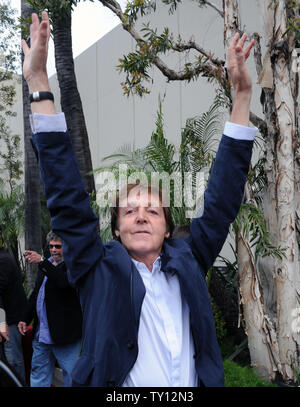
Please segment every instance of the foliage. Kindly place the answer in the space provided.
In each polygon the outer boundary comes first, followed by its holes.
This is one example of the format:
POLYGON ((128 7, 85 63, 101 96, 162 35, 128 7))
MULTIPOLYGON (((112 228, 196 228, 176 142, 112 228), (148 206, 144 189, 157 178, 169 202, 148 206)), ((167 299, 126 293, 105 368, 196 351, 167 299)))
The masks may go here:
MULTIPOLYGON (((183 80, 188 82, 198 79, 199 76, 203 76, 210 82, 214 82, 218 84, 219 90, 225 96, 224 101, 227 105, 231 104, 230 84, 225 69, 225 62, 214 57, 212 53, 206 53, 191 37, 188 41, 184 41, 179 35, 176 39, 166 26, 160 34, 156 28, 151 28, 149 22, 143 23, 142 27, 139 32, 136 31, 135 24, 139 18, 156 11, 156 1, 138 0, 128 1, 124 14, 118 7, 118 3, 114 1, 109 1, 101 0, 102 4, 115 12, 120 19, 124 29, 132 35, 136 41, 136 49, 119 59, 118 71, 126 73, 126 79, 121 83, 124 94, 128 96, 132 93, 141 96, 150 92, 146 84, 151 80, 149 72, 153 66, 158 67, 168 80, 183 80), (186 62, 180 71, 170 68, 160 59, 170 53, 184 53, 188 54, 191 49, 196 55, 191 60, 186 62)), ((173 14, 178 5, 182 1, 174 0, 170 1, 166 0, 161 0, 165 5, 169 6, 169 14, 173 14)), ((215 8, 222 16, 222 12, 210 3, 203 0, 197 0, 199 7, 208 6, 215 8)))
MULTIPOLYGON (((98 173, 110 170, 114 175, 117 182, 120 175, 120 165, 126 165, 124 169, 126 179, 134 173, 138 176, 139 173, 146 175, 148 182, 153 181, 153 176, 158 174, 163 175, 181 174, 181 177, 171 177, 170 190, 170 204, 173 220, 175 226, 189 224, 189 218, 186 217, 186 210, 193 209, 186 206, 184 201, 179 207, 174 204, 175 192, 179 188, 183 190, 184 186, 184 173, 191 173, 192 177, 192 188, 196 187, 196 177, 198 173, 212 163, 215 152, 214 148, 216 140, 214 138, 220 127, 220 112, 218 103, 214 102, 211 108, 206 112, 199 116, 187 120, 186 125, 181 134, 181 144, 178 150, 172 143, 169 143, 164 133, 164 121, 161 101, 159 98, 159 107, 155 124, 155 129, 152 133, 150 141, 146 147, 133 151, 129 146, 125 146, 115 154, 105 157, 103 161, 115 160, 108 166, 99 168, 94 171, 98 173)), ((101 209, 98 213, 103 220, 103 224, 108 228, 109 224, 108 217, 109 217, 108 208, 101 209)), ((105 236, 110 236, 106 231, 105 236)))
POLYGON ((275 384, 267 382, 256 375, 251 367, 247 366, 243 367, 232 361, 227 359, 223 361, 224 365, 225 377, 225 383, 226 387, 277 387, 275 384))
MULTIPOLYGON (((16 70, 18 62, 18 57, 20 50, 15 20, 16 10, 11 8, 10 5, 0 0, 0 59, 1 57, 0 66, 0 82, 11 79, 12 77, 12 73, 16 70)), ((0 95, 3 93, 1 89, 0 95)), ((0 96, 0 100, 2 101, 0 96)))
POLYGON ((24 194, 22 186, 17 186, 10 192, 5 191, 5 185, 4 181, 0 179, 0 245, 9 250, 16 260, 17 264, 22 261, 18 240, 24 231, 24 194))
POLYGON ((17 185, 17 184, 20 179, 23 172, 22 167, 22 163, 20 159, 21 155, 20 146, 20 135, 12 135, 8 127, 5 123, 5 120, 0 115, 0 143, 2 140, 2 147, 0 151, 0 159, 3 159, 0 163, 0 174, 6 174, 6 177, 11 193, 17 185))
POLYGON ((18 237, 23 234, 24 211, 24 195, 22 187, 18 185, 22 174, 22 166, 20 144, 20 136, 12 133, 7 122, 17 115, 12 110, 16 94, 14 80, 14 72, 17 68, 17 58, 19 54, 19 39, 17 35, 15 17, 15 10, 11 9, 9 5, 1 2, 0 5, 0 57, 2 57, 0 69, 0 170, 1 177, 0 182, 0 244, 9 250, 19 265, 19 248, 18 237))
POLYGON ((268 231, 265 219, 262 211, 256 206, 250 203, 242 204, 238 214, 233 224, 233 229, 237 235, 239 230, 245 240, 249 240, 251 247, 255 248, 255 260, 257 260, 258 256, 264 257, 268 256, 272 256, 281 259, 283 258, 285 249, 273 245, 270 240, 270 235, 268 231))
POLYGON ((300 36, 300 4, 299 0, 290 0, 288 1, 288 5, 290 12, 292 9, 293 13, 293 15, 289 16, 288 21, 288 26, 286 32, 283 34, 294 34, 295 36, 295 41, 298 42, 298 46, 299 46, 300 36))
POLYGON ((20 49, 18 45, 20 40, 17 36, 16 26, 14 17, 17 10, 11 9, 9 5, 1 1, 0 4, 0 107, 1 121, 0 125, 2 130, 4 117, 13 116, 11 109, 14 102, 15 94, 15 86, 10 82, 13 78, 13 72, 15 72, 17 68, 18 57, 20 49))
POLYGON ((226 323, 222 314, 222 313, 217 305, 211 296, 210 297, 213 312, 215 327, 216 331, 217 339, 219 343, 222 343, 227 334, 226 323))

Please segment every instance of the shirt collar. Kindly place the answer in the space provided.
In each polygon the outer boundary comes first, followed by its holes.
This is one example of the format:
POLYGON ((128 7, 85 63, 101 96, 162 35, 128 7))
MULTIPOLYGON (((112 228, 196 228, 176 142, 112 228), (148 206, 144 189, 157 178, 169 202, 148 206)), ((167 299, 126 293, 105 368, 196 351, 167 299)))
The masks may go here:
MULTIPOLYGON (((52 265, 54 261, 54 260, 52 256, 51 255, 48 259, 48 260, 52 265)), ((63 260, 57 263, 58 266, 59 264, 63 263, 63 260)))
MULTIPOLYGON (((144 269, 147 269, 148 273, 149 271, 148 269, 145 264, 146 263, 140 262, 132 258, 131 259, 132 261, 138 270, 140 271, 144 269)), ((161 259, 159 255, 154 262, 153 264, 152 273, 156 271, 161 269, 161 259)))

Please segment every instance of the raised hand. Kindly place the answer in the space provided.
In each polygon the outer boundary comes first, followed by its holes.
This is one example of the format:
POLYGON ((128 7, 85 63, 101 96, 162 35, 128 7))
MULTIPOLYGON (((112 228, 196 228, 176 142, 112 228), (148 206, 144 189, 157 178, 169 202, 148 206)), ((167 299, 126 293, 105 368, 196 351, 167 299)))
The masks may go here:
POLYGON ((231 42, 228 50, 227 65, 227 70, 231 80, 235 93, 251 93, 252 87, 252 83, 250 73, 248 68, 246 65, 246 61, 250 54, 251 49, 254 44, 254 40, 251 40, 247 46, 243 49, 247 38, 247 34, 245 32, 240 39, 239 33, 236 33, 231 42))
POLYGON ((30 49, 25 40, 22 40, 22 47, 24 54, 23 75, 28 84, 30 93, 37 91, 49 91, 47 69, 46 69, 48 50, 48 45, 50 34, 50 26, 47 12, 43 11, 42 14, 42 19, 40 23, 37 13, 32 14, 32 23, 30 26, 30 49))
POLYGON ((237 124, 248 126, 250 113, 250 106, 252 91, 252 82, 250 73, 248 68, 246 65, 246 61, 254 44, 254 40, 251 40, 249 44, 244 48, 245 42, 248 36, 244 33, 241 39, 239 33, 236 33, 231 42, 228 50, 227 65, 227 69, 234 91, 234 102, 230 118, 230 121, 237 124))

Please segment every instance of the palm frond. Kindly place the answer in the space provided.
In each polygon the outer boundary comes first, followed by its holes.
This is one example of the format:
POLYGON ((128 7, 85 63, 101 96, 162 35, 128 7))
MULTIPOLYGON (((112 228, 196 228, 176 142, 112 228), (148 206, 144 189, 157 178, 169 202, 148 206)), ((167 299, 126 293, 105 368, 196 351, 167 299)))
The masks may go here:
POLYGON ((233 228, 236 234, 240 232, 242 234, 243 238, 249 241, 251 246, 255 249, 255 260, 257 260, 259 256, 263 257, 270 256, 281 259, 285 256, 285 248, 278 247, 271 243, 270 235, 267 229, 267 225, 263 213, 259 208, 254 205, 250 203, 246 203, 241 205, 239 212, 233 224, 233 228))

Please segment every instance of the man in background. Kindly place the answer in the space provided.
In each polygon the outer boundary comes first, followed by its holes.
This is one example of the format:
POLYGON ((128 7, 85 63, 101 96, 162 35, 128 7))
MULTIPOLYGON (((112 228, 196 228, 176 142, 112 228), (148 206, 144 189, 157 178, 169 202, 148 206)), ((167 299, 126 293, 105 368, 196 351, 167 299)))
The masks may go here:
POLYGON ((63 257, 62 240, 52 232, 48 232, 47 241, 49 245, 50 259, 45 259, 36 252, 25 250, 26 261, 30 263, 38 263, 38 274, 35 287, 29 299, 29 304, 24 317, 18 324, 19 330, 23 336, 27 332, 27 324, 34 319, 33 330, 33 351, 30 380, 30 387, 47 387, 51 386, 56 359, 63 372, 64 386, 70 386, 72 369, 79 355, 81 344, 82 315, 80 303, 75 289, 70 286, 67 275, 67 271, 63 257))
POLYGON ((0 246, 0 342, 4 339, 4 352, 9 366, 23 384, 25 384, 25 373, 22 343, 22 337, 18 330, 18 323, 27 304, 27 298, 22 284, 20 272, 13 258, 4 248, 0 246))

